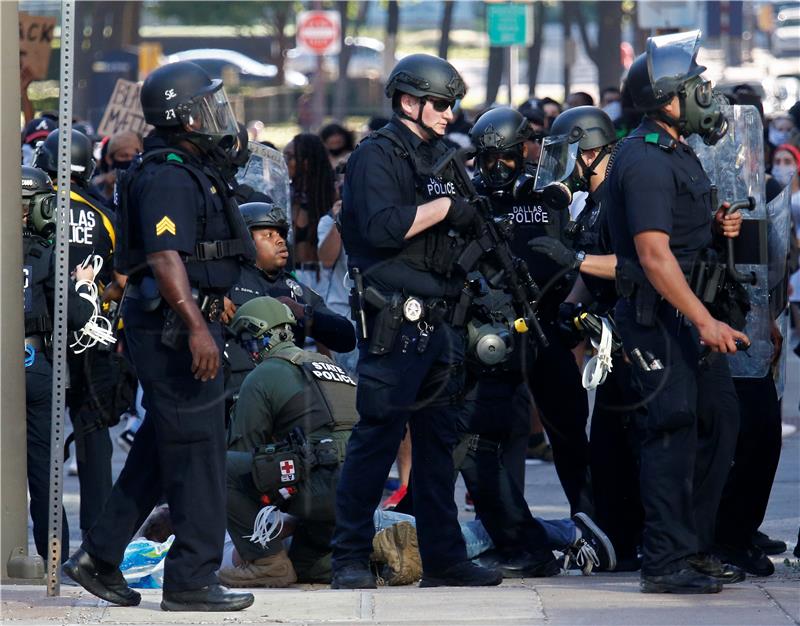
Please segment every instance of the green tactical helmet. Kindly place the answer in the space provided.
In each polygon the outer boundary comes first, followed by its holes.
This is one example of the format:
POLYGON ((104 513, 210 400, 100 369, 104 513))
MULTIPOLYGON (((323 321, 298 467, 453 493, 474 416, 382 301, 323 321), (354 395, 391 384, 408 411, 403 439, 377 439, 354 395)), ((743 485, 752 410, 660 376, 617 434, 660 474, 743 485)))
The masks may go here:
POLYGON ((253 299, 240 306, 230 324, 230 329, 238 338, 245 334, 254 339, 261 338, 275 328, 288 324, 294 326, 298 322, 289 307, 276 299, 268 296, 253 299))

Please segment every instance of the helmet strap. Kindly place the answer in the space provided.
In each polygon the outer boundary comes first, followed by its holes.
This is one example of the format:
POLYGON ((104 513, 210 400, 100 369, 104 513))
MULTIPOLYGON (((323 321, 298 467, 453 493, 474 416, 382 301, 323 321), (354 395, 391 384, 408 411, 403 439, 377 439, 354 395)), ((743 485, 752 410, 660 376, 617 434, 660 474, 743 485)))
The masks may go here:
POLYGON ((589 165, 583 159, 582 154, 578 154, 577 161, 581 166, 582 174, 580 178, 580 190, 588 191, 591 187, 591 179, 595 174, 597 168, 607 154, 609 154, 612 150, 611 146, 614 144, 607 144, 601 148, 597 155, 589 165))
POLYGON ((422 116, 425 105, 428 101, 427 97, 423 96, 418 97, 420 106, 416 118, 406 114, 400 106, 397 112, 398 116, 414 123, 422 129, 427 135, 426 139, 432 139, 438 137, 434 130, 423 122, 422 116))
POLYGON ((686 116, 686 92, 682 85, 677 94, 679 99, 679 117, 677 118, 666 113, 661 108, 652 115, 653 117, 663 122, 676 129, 680 134, 684 134, 687 121, 686 116))

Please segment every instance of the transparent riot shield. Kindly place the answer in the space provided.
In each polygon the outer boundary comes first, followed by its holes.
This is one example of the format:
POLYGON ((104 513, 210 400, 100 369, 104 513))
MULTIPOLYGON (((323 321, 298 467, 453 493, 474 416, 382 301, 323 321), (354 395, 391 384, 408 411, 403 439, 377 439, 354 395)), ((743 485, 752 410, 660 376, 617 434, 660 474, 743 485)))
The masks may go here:
MULTIPOLYGON (((283 208, 290 214, 291 210, 291 204, 290 179, 287 166, 281 152, 277 150, 252 141, 247 144, 251 154, 246 164, 239 169, 236 176, 237 181, 269 196, 275 204, 283 208)), ((290 230, 290 241, 292 239, 290 230)))
MULTIPOLYGON (((751 303, 744 331, 751 340, 750 348, 728 357, 733 377, 756 378, 765 376, 769 370, 773 351, 770 333, 773 319, 769 299, 770 288, 767 243, 768 219, 765 197, 763 130, 760 115, 753 105, 726 105, 721 108, 729 123, 729 130, 714 146, 708 146, 696 135, 690 136, 687 141, 695 151, 712 183, 717 187, 719 202, 744 200, 749 196, 755 200, 753 211, 743 211, 743 220, 755 220, 759 223, 742 226, 755 234, 746 244, 754 249, 746 250, 746 263, 735 263, 736 271, 746 275, 755 274, 755 284, 744 284, 751 303)), ((737 246, 737 255, 742 246, 737 246)))
POLYGON ((785 380, 785 374, 788 351, 791 347, 788 342, 789 336, 788 283, 788 255, 792 233, 791 210, 791 192, 792 186, 791 181, 767 206, 768 228, 768 278, 770 289, 769 294, 771 309, 777 325, 784 339, 783 349, 779 359, 775 364, 773 374, 779 398, 782 397, 785 380))

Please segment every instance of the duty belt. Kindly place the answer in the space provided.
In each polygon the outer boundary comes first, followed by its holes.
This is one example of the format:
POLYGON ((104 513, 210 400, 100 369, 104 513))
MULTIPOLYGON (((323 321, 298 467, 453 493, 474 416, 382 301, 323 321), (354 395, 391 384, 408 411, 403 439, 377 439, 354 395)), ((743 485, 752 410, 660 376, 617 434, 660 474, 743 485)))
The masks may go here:
POLYGON ((414 323, 425 321, 432 324, 438 324, 442 322, 452 323, 458 303, 442 298, 424 298, 400 292, 392 293, 382 293, 370 285, 365 292, 365 301, 379 312, 387 307, 399 305, 402 316, 407 322, 414 323))

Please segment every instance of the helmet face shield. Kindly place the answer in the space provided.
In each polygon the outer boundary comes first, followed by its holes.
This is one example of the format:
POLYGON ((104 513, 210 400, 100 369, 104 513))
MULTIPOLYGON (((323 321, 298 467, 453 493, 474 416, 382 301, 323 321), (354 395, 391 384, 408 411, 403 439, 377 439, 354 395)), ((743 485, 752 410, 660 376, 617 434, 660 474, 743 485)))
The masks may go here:
POLYGON ((203 135, 213 138, 218 146, 226 151, 235 147, 238 130, 238 125, 231 106, 224 89, 220 84, 219 88, 209 92, 201 94, 192 99, 187 107, 188 111, 183 117, 184 123, 191 128, 192 133, 203 135))
POLYGON ((690 78, 703 72, 706 68, 696 63, 696 56, 699 49, 701 33, 698 29, 688 32, 657 36, 648 38, 647 45, 647 66, 651 84, 656 97, 660 99, 669 97, 677 91, 678 86, 690 78))
POLYGON ((541 154, 536 174, 535 189, 542 189, 550 183, 565 181, 572 173, 578 158, 579 142, 574 140, 570 142, 571 137, 564 135, 548 136, 543 140, 541 154))

